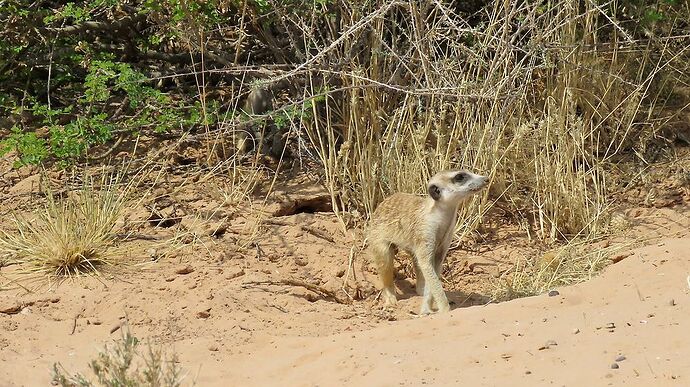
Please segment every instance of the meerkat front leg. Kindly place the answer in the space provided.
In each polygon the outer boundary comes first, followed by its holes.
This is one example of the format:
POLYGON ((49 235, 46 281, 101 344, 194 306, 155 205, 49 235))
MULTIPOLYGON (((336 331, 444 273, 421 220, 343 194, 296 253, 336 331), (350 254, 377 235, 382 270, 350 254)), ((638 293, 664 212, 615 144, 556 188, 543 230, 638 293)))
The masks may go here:
POLYGON ((422 273, 417 259, 416 257, 417 256, 413 257, 413 263, 415 274, 416 283, 415 284, 415 288, 417 295, 421 296, 424 295, 425 282, 424 277, 422 273))
POLYGON ((434 264, 435 256, 433 247, 426 246, 417 251, 416 255, 424 283, 424 294, 420 314, 427 314, 432 313, 432 307, 435 302, 438 312, 446 312, 450 310, 450 306, 441 281, 435 270, 434 264))

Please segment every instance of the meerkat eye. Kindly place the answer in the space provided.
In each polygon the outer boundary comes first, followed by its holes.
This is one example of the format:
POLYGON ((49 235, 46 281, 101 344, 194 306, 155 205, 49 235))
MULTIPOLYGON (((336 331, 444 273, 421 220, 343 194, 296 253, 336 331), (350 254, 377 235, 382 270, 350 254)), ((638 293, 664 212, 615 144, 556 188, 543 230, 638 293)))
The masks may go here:
POLYGON ((469 176, 465 172, 461 172, 457 174, 456 174, 453 179, 455 183, 462 183, 466 180, 467 180, 469 176))
POLYGON ((428 187, 428 192, 432 199, 436 201, 440 199, 441 195, 441 191, 439 187, 433 184, 428 187))

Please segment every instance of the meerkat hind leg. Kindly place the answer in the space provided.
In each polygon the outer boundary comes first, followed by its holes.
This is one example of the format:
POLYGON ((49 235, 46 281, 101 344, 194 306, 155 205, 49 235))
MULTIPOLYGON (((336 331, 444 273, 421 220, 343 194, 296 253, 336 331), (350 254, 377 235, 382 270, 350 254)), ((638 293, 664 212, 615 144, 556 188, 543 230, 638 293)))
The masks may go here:
POLYGON ((392 246, 388 243, 376 243, 372 247, 378 272, 382 282, 383 287, 381 297, 386 306, 395 305, 397 301, 394 284, 395 272, 394 262, 395 252, 392 246))

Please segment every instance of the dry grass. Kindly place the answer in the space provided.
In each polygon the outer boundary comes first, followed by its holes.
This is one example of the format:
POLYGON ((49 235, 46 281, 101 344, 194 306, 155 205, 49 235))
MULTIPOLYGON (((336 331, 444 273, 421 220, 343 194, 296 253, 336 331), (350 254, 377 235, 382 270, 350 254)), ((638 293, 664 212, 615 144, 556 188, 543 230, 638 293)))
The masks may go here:
POLYGON ((623 244, 618 244, 603 248, 598 248, 587 243, 571 243, 557 249, 547 252, 540 256, 529 258, 518 259, 513 269, 503 274, 493 285, 491 293, 493 301, 504 301, 516 298, 538 295, 545 293, 555 288, 579 283, 590 279, 611 262, 610 258, 616 253, 631 246, 631 243, 623 244))
POLYGON ((125 387, 145 386, 156 387, 176 387, 181 385, 184 377, 182 371, 178 368, 176 355, 166 358, 161 346, 157 346, 149 342, 145 352, 141 353, 139 340, 125 328, 121 339, 104 348, 95 359, 90 362, 89 366, 97 381, 96 384, 81 374, 70 375, 59 363, 53 364, 53 384, 65 387, 85 387, 92 386, 125 387))
POLYGON ((114 238, 113 229, 125 205, 126 193, 122 191, 120 175, 103 174, 98 182, 90 174, 84 177, 79 188, 74 193, 66 189, 62 198, 48 187, 45 188, 46 203, 30 217, 15 216, 13 220, 16 229, 12 232, 0 229, 0 249, 11 257, 9 263, 20 264, 23 270, 29 273, 60 277, 69 277, 89 273, 98 274, 102 269, 120 264, 120 257, 114 249, 114 238))
POLYGON ((661 43, 656 51, 643 44, 624 50, 608 44, 618 29, 604 35, 601 30, 611 27, 604 9, 590 2, 566 2, 546 8, 539 3, 505 2, 484 8, 489 22, 475 27, 443 2, 425 2, 423 10, 408 2, 387 2, 368 10, 352 9, 337 30, 348 32, 338 36, 311 61, 322 65, 307 68, 319 86, 336 76, 341 87, 325 92, 323 86, 306 87, 306 97, 326 97, 326 103, 311 105, 311 115, 320 118, 306 124, 306 133, 324 167, 325 181, 332 194, 337 211, 347 225, 367 218, 382 198, 394 191, 422 192, 430 175, 444 168, 466 167, 492 176, 492 191, 472 201, 460 218, 463 233, 473 231, 479 224, 481 216, 497 199, 505 203, 529 237, 550 241, 597 237, 607 226, 612 180, 609 170, 618 153, 642 148, 660 126, 661 106, 656 104, 659 95, 671 89, 689 66, 683 59, 690 45, 675 47, 661 43), (353 56, 340 71, 328 71, 328 59, 347 57, 364 45, 367 55, 353 56), (665 88, 654 87, 663 75, 665 88))

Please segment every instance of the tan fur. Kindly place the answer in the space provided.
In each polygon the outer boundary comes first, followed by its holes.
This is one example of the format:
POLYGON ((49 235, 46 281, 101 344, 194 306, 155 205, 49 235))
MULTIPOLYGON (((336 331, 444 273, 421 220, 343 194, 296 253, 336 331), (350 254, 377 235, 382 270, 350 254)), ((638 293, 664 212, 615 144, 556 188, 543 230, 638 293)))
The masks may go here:
POLYGON ((452 170, 438 173, 429 180, 428 188, 429 195, 424 196, 402 193, 396 193, 384 200, 374 212, 370 221, 367 240, 383 285, 382 298, 387 305, 395 304, 397 300, 394 285, 394 258, 397 250, 405 250, 414 257, 417 293, 424 296, 420 313, 425 314, 430 313, 434 307, 440 312, 449 311, 449 304, 441 282, 441 268, 451 241, 457 217, 457 211, 462 200, 484 188, 488 182, 486 177, 460 170, 452 170), (463 181, 457 181, 458 173, 463 175, 463 181))

